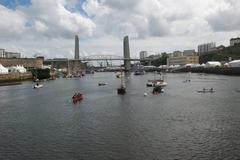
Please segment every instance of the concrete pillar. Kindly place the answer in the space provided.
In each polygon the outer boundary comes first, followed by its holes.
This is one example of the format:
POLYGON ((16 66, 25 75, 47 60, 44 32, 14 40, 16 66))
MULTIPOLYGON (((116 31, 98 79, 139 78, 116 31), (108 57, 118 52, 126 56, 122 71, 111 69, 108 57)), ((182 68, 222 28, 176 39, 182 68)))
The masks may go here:
MULTIPOLYGON (((124 58, 129 59, 130 59, 130 54, 129 45, 129 41, 128 36, 125 36, 123 42, 123 48, 124 54, 124 58)), ((124 60, 124 63, 125 71, 129 71, 131 67, 130 60, 124 60)))
POLYGON ((79 59, 79 39, 77 35, 75 35, 75 55, 74 59, 79 59))

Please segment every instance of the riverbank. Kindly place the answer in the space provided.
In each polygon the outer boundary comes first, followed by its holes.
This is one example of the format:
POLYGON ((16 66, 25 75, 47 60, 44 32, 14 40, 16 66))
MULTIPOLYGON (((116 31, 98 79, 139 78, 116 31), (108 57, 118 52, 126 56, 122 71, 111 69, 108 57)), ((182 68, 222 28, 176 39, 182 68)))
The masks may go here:
POLYGON ((184 68, 177 70, 173 71, 176 72, 186 72, 201 73, 205 73, 214 74, 225 75, 240 76, 240 68, 238 67, 233 68, 225 67, 221 67, 205 68, 192 68, 188 67, 190 68, 184 68))

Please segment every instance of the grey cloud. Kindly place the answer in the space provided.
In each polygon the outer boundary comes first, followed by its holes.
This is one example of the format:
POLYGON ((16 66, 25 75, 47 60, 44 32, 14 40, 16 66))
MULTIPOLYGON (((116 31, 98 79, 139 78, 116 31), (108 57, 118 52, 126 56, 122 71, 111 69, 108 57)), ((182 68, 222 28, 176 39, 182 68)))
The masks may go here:
POLYGON ((158 20, 162 17, 158 17, 153 16, 149 17, 149 31, 151 36, 158 36, 160 37, 165 36, 170 34, 169 25, 171 25, 166 22, 168 21, 162 20, 158 20))
POLYGON ((226 6, 229 6, 226 8, 220 8, 216 11, 210 14, 206 17, 206 19, 211 27, 214 31, 229 31, 240 30, 240 19, 239 17, 240 13, 239 9, 240 5, 240 1, 234 0, 229 0, 227 1, 225 0, 226 6))
POLYGON ((139 2, 139 0, 102 0, 101 3, 103 3, 105 5, 110 6, 108 7, 118 9, 121 10, 125 10, 134 8, 139 2))

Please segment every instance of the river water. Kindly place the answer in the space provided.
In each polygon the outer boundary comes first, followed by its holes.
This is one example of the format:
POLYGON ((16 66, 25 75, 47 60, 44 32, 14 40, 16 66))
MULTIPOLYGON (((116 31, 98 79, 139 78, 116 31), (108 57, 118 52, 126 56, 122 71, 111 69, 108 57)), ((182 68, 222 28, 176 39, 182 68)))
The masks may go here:
POLYGON ((96 159, 100 160, 109 159, 136 159, 153 160, 162 159, 166 160, 179 159, 189 160, 196 159, 216 160, 221 159, 232 160, 240 158, 240 91, 240 77, 236 77, 202 74, 191 74, 191 83, 182 83, 190 76, 186 74, 165 74, 164 78, 168 84, 163 94, 157 95, 151 95, 151 88, 146 87, 147 79, 153 79, 154 75, 150 73, 140 76, 133 76, 125 77, 127 94, 123 96, 117 95, 116 89, 119 85, 119 79, 115 78, 114 73, 96 73, 82 78, 62 79, 44 82, 44 87, 40 89, 32 89, 33 82, 25 82, 21 85, 0 87, 0 159, 4 160, 51 159, 67 159, 71 160, 80 159, 96 159), (75 104, 71 103, 71 96, 80 90, 85 96, 82 102, 75 104), (196 93, 203 88, 214 88, 215 93, 196 93), (107 86, 97 86, 98 82, 108 82, 107 86), (144 97, 145 91, 149 95, 144 97))

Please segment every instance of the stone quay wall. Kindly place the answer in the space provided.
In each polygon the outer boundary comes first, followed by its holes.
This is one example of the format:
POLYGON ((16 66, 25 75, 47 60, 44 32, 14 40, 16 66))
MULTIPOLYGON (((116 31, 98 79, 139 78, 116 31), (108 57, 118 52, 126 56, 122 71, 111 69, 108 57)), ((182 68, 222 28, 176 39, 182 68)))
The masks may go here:
POLYGON ((0 58, 0 64, 1 64, 5 67, 15 66, 17 65, 21 65, 26 68, 42 68, 43 64, 43 59, 41 58, 0 58))
POLYGON ((3 82, 19 81, 32 79, 32 74, 31 72, 28 72, 24 73, 14 73, 4 74, 0 74, 0 83, 3 82))

